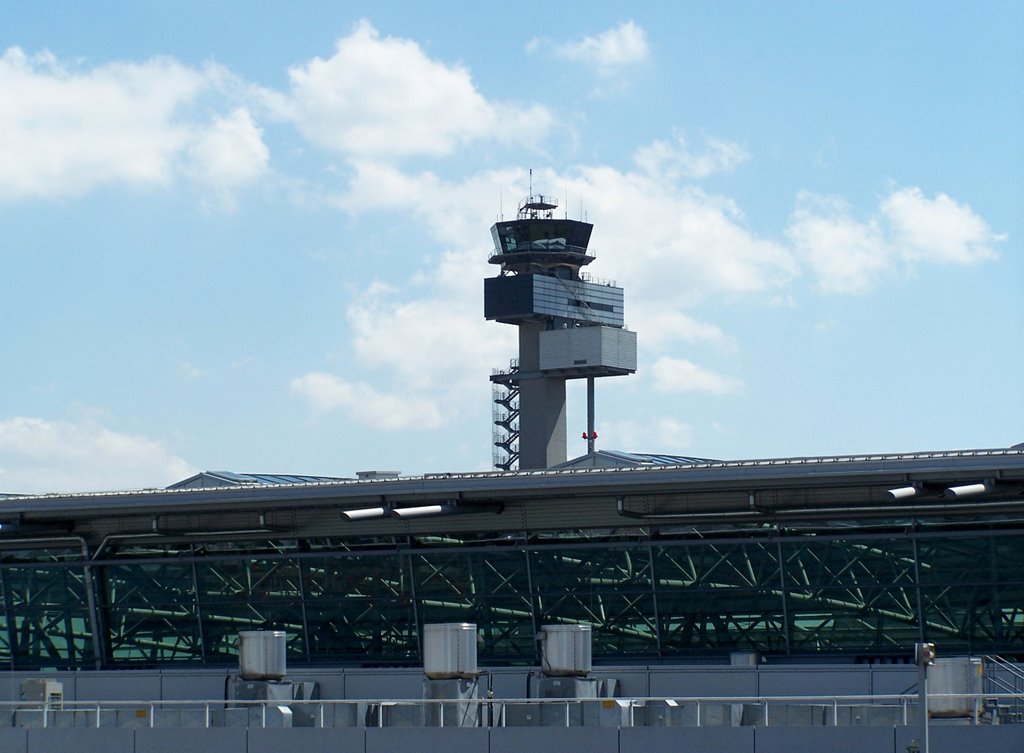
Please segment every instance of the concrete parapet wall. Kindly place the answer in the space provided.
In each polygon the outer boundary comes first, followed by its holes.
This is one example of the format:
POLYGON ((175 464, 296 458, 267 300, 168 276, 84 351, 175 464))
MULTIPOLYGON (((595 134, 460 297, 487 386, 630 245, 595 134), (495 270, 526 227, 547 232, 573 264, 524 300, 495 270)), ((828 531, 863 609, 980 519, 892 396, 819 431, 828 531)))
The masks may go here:
MULTIPOLYGON (((748 696, 769 695, 859 695, 903 693, 917 685, 917 669, 911 665, 793 664, 766 664, 742 667, 710 665, 595 667, 593 677, 619 679, 619 697, 748 696)), ((65 672, 6 672, 0 684, 0 701, 18 701, 21 680, 43 677, 63 682, 65 701, 122 700, 223 700, 226 678, 236 672, 223 668, 217 669, 123 670, 65 672)), ((293 667, 289 673, 289 680, 318 682, 320 698, 327 700, 418 699, 423 697, 423 675, 420 669, 305 668, 293 667)), ((524 698, 527 693, 527 675, 539 669, 526 667, 492 669, 495 698, 524 698)))
MULTIPOLYGON (((920 733, 916 728, 870 727, 762 728, 552 728, 523 727, 517 728, 387 729, 134 729, 96 728, 0 729, 0 749, 5 753, 59 753, 66 750, 76 753, 273 753, 290 750, 305 753, 517 753, 526 750, 557 751, 561 753, 678 753, 684 751, 715 753, 904 753, 920 733)), ((932 753, 1008 753, 1024 750, 1024 725, 933 727, 930 737, 932 753)))

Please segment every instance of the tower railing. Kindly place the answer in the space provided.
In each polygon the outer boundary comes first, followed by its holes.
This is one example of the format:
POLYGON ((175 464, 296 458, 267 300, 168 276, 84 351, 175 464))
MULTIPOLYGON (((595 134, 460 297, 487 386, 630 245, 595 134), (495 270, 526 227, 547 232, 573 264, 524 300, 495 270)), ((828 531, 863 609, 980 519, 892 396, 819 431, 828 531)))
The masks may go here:
POLYGON ((617 287, 616 280, 596 277, 588 272, 579 272, 579 278, 581 281, 596 285, 608 287, 617 287))

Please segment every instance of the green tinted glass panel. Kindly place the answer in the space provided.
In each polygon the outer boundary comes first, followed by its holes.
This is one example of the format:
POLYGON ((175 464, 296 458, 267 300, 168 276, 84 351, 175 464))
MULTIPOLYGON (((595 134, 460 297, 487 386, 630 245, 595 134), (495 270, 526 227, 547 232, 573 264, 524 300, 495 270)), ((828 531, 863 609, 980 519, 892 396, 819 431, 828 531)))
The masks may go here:
POLYGON ((66 667, 85 666, 93 660, 92 635, 87 612, 83 609, 62 609, 55 607, 44 607, 36 608, 26 607, 19 610, 13 622, 14 666, 27 668, 44 667, 66 667))
POLYGON ((630 547, 547 548, 530 551, 531 572, 536 592, 536 607, 539 624, 588 624, 592 626, 594 658, 657 653, 657 633, 654 617, 654 596, 651 580, 651 556, 646 546, 630 547))
POLYGON ((273 601, 239 603, 235 601, 203 603, 200 607, 202 615, 202 627, 208 661, 229 661, 238 656, 238 635, 239 631, 264 630, 281 630, 286 632, 287 653, 291 656, 305 658, 305 635, 302 617, 302 606, 300 601, 273 600, 273 601))
POLYGON ((904 653, 910 651, 919 635, 915 589, 875 585, 866 580, 860 586, 808 589, 791 589, 786 595, 789 623, 790 651, 798 653, 904 653))
POLYGON ((911 585, 914 581, 914 559, 913 542, 908 539, 850 540, 835 539, 819 541, 809 538, 805 541, 785 543, 781 545, 786 587, 803 588, 843 585, 853 588, 876 583, 891 585, 911 585))
POLYGON ((219 560, 200 562, 195 566, 201 601, 243 601, 299 598, 301 593, 300 576, 297 562, 291 559, 269 559, 219 560))
POLYGON ((358 662, 375 663, 418 660, 418 637, 411 598, 370 598, 363 595, 330 599, 315 599, 307 604, 306 613, 309 630, 310 654, 313 661, 336 662, 358 662))
POLYGON ((152 604, 194 603, 195 597, 192 565, 188 563, 171 562, 153 563, 138 562, 130 564, 107 565, 100 570, 103 587, 101 593, 101 602, 110 606, 122 605, 140 606, 152 604))
POLYGON ((93 655, 93 640, 86 597, 84 574, 80 566, 41 565, 8 566, 4 571, 4 582, 6 602, 12 616, 10 623, 15 665, 27 667, 50 667, 81 666, 90 662, 93 655))
POLYGON ((777 590, 781 585, 777 546, 772 543, 721 543, 709 542, 674 546, 659 546, 654 548, 655 570, 659 589, 669 588, 706 589, 714 590, 736 588, 745 589, 762 587, 777 590))
POLYGON ((392 553, 384 556, 374 555, 341 555, 333 557, 302 559, 305 594, 308 599, 336 599, 348 597, 368 597, 387 598, 411 595, 411 587, 404 557, 392 553))
POLYGON ((110 640, 110 659, 116 663, 138 663, 150 665, 165 662, 202 660, 203 654, 198 631, 199 623, 193 604, 183 604, 168 603, 162 604, 116 606, 107 610, 106 617, 110 640))
POLYGON ((678 588, 659 590, 658 599, 662 654, 667 656, 694 653, 717 653, 754 650, 762 652, 785 650, 784 616, 781 595, 776 591, 723 588, 678 588))

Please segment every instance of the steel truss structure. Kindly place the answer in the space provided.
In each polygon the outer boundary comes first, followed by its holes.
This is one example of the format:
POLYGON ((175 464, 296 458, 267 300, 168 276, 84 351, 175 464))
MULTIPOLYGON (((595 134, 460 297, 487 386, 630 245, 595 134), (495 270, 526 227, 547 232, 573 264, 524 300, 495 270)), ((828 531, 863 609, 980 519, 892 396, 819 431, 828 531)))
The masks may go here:
POLYGON ((567 532, 542 542, 511 533, 499 546, 482 546, 470 538, 443 541, 412 537, 350 552, 341 541, 236 543, 230 552, 199 546, 125 546, 108 559, 86 563, 74 549, 8 553, 0 569, 4 616, 0 620, 0 656, 14 668, 95 666, 156 665, 179 662, 222 663, 233 661, 238 630, 281 629, 288 631, 291 662, 415 664, 424 623, 476 621, 482 637, 481 659, 492 664, 531 664, 537 662, 535 635, 541 624, 586 623, 593 626, 595 659, 653 661, 747 650, 769 655, 903 656, 916 640, 929 640, 961 653, 1020 654, 1024 649, 1024 532, 1018 523, 969 531, 911 524, 883 531, 752 531, 687 538, 644 531, 567 532), (89 610, 87 580, 98 597, 98 609, 89 610))
MULTIPOLYGON (((466 512, 414 522, 343 523, 337 509, 354 505, 336 485, 297 485, 289 490, 148 492, 149 497, 86 496, 16 501, 27 510, 36 504, 47 514, 35 522, 22 510, 25 533, 0 536, 0 659, 11 668, 110 668, 193 664, 224 665, 235 661, 238 630, 277 629, 288 632, 289 663, 418 666, 425 623, 475 621, 481 634, 480 661, 486 665, 537 664, 536 633, 546 623, 592 624, 595 662, 675 662, 745 650, 778 657, 906 658, 917 641, 934 641, 946 653, 1024 656, 1024 506, 1017 477, 1002 469, 999 494, 962 509, 940 499, 931 515, 920 506, 851 507, 847 487, 813 478, 799 494, 805 513, 781 519, 788 507, 765 512, 772 500, 793 500, 796 480, 767 491, 754 488, 769 471, 738 475, 746 510, 701 511, 682 481, 710 486, 703 474, 679 468, 670 473, 572 472, 454 477, 355 483, 350 493, 381 500, 383 512, 439 496, 458 500, 466 512), (43 536, 39 532, 61 509, 72 518, 72 532, 43 536), (479 510, 469 502, 478 486, 481 502, 504 498, 504 507, 479 510), (161 505, 159 514, 134 509, 143 503, 161 505), (649 483, 663 479, 667 485, 658 492, 649 483), (212 530, 217 519, 234 527, 212 530)), ((865 482, 860 471, 846 471, 867 499, 892 482, 891 474, 865 482)), ((707 490, 706 504, 721 508, 722 487, 707 490)), ((1024 452, 1012 462, 1024 479, 1024 452)))

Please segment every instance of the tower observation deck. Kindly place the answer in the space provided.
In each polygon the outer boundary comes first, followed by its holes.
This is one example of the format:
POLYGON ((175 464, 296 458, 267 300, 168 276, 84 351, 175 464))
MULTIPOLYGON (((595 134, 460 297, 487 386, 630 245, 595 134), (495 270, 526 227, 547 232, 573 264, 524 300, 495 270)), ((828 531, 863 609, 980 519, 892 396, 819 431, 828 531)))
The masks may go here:
POLYGON ((491 229, 494 245, 488 262, 501 266, 498 276, 484 280, 484 318, 519 327, 519 356, 511 361, 508 369, 495 370, 491 377, 495 394, 495 465, 500 468, 539 469, 566 461, 566 380, 588 379, 588 421, 585 436, 590 451, 594 446, 594 378, 629 374, 636 371, 636 333, 624 328, 623 290, 611 281, 595 279, 580 269, 596 260, 589 246, 593 224, 554 216, 557 198, 534 194, 520 202, 516 220, 496 222, 491 229))

